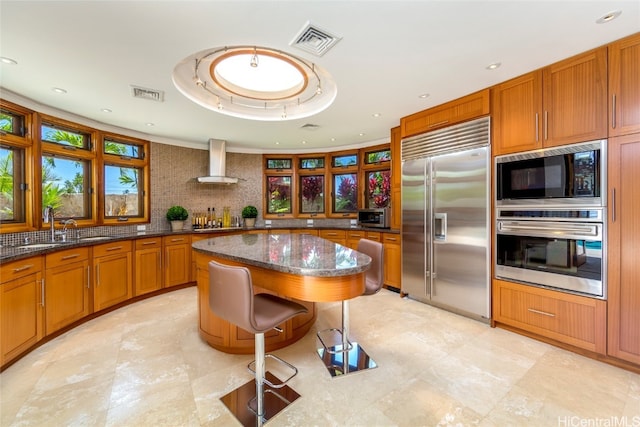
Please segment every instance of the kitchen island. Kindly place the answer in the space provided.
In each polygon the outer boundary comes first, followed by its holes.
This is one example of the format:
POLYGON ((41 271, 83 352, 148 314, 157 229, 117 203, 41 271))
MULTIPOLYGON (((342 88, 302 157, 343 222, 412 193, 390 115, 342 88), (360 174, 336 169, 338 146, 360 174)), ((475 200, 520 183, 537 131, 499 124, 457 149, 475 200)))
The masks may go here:
POLYGON ((228 265, 248 267, 251 272, 255 293, 265 292, 292 299, 306 306, 310 312, 285 322, 282 334, 275 331, 265 334, 266 351, 271 351, 284 347, 300 339, 309 331, 316 319, 317 314, 315 302, 341 301, 363 295, 365 272, 370 266, 371 260, 368 256, 346 247, 315 236, 300 234, 245 234, 216 237, 199 241, 192 244, 197 276, 199 319, 199 331, 202 338, 213 347, 221 351, 238 354, 250 354, 254 352, 254 342, 253 335, 216 316, 209 310, 209 280, 208 261, 213 260, 228 265))

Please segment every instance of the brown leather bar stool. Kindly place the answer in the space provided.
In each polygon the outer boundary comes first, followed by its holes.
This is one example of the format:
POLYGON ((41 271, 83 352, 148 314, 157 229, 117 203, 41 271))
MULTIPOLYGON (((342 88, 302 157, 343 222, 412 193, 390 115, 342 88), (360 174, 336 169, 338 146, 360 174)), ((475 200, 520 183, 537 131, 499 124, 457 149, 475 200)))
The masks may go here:
POLYGON ((298 373, 296 368, 282 359, 272 354, 265 354, 265 344, 264 333, 272 329, 280 330, 278 325, 297 315, 308 312, 307 308, 295 302, 269 294, 263 293, 254 295, 253 286, 250 271, 244 267, 231 266, 209 261, 209 307, 219 317, 255 335, 255 360, 248 365, 249 370, 255 374, 255 379, 233 391, 221 399, 240 421, 245 425, 261 425, 299 396, 285 384, 298 373), (294 373, 283 381, 265 371, 265 360, 267 356, 283 364, 294 373), (252 388, 255 381, 255 397, 249 401, 245 407, 235 404, 238 396, 247 395, 247 388, 252 388), (265 398, 265 392, 276 396, 274 405, 269 405, 265 398), (251 408, 255 399, 256 409, 251 408), (281 393, 273 389, 285 389, 281 393))
MULTIPOLYGON (((349 341, 349 301, 345 299, 342 303, 342 325, 340 329, 333 328, 320 331, 316 334, 322 346, 316 350, 330 373, 334 377, 377 367, 376 361, 372 360, 358 343, 349 341), (327 344, 325 340, 329 333, 340 335, 340 341, 336 344, 327 344)), ((365 272, 365 289, 362 295, 373 295, 381 289, 384 281, 383 270, 384 258, 384 249, 382 243, 366 239, 361 239, 358 244, 357 251, 368 255, 372 260, 370 268, 365 272)))

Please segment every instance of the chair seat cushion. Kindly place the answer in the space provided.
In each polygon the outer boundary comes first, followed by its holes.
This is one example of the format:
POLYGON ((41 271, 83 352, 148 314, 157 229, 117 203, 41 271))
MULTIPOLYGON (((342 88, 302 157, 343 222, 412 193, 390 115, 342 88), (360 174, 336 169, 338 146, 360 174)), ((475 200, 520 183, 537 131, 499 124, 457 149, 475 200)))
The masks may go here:
POLYGON ((308 312, 307 308, 300 304, 271 294, 262 293, 254 295, 254 312, 255 328, 257 333, 262 333, 267 331, 294 316, 308 312))

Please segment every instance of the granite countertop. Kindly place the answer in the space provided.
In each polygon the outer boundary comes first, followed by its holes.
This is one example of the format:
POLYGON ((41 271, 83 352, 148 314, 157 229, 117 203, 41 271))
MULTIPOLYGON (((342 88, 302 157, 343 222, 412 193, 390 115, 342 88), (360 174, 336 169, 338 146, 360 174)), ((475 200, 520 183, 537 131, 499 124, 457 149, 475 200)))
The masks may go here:
POLYGON ((297 275, 323 277, 331 277, 356 274, 366 271, 370 267, 371 257, 349 248, 315 236, 300 234, 242 234, 216 237, 201 240, 192 244, 193 249, 202 253, 254 266, 297 275))
MULTIPOLYGON (((0 263, 8 262, 22 259, 37 255, 47 254, 61 250, 78 247, 91 246, 98 244, 124 240, 152 237, 160 237, 185 234, 192 234, 196 235, 211 234, 213 235, 226 232, 249 231, 247 228, 230 227, 230 228, 197 229, 195 230, 187 229, 179 231, 150 231, 115 235, 93 236, 84 237, 79 239, 72 239, 65 242, 33 242, 30 244, 25 244, 10 246, 0 246, 0 263)), ((250 230, 267 230, 274 231, 280 229, 300 229, 302 228, 311 230, 334 229, 369 231, 399 234, 399 231, 395 230, 377 228, 355 227, 315 227, 311 228, 303 227, 255 227, 250 230)))

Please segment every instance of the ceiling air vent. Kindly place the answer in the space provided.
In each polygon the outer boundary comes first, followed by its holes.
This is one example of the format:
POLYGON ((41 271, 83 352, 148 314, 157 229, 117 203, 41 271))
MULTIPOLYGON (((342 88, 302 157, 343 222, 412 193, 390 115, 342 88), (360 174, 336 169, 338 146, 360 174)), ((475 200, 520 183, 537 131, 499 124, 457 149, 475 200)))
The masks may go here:
POLYGON ((319 125, 307 123, 300 127, 302 128, 300 129, 307 130, 311 131, 316 130, 320 127, 319 125))
POLYGON ((160 102, 164 102, 164 93, 163 91, 145 88, 131 85, 132 96, 135 98, 145 99, 160 102))
POLYGON ((320 57, 322 56, 342 38, 337 36, 336 36, 308 22, 307 22, 300 31, 290 43, 290 45, 320 57))

